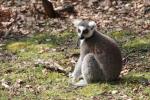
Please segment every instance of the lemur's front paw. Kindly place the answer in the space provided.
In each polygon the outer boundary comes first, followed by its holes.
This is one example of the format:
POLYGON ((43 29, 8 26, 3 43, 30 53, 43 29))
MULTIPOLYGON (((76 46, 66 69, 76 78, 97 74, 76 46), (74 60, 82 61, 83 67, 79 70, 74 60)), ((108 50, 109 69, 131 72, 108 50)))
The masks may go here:
POLYGON ((69 82, 70 84, 74 84, 75 83, 75 79, 72 74, 73 73, 69 73, 69 82))
POLYGON ((73 73, 69 73, 69 79, 70 77, 69 83, 75 83, 77 78, 75 77, 73 73))

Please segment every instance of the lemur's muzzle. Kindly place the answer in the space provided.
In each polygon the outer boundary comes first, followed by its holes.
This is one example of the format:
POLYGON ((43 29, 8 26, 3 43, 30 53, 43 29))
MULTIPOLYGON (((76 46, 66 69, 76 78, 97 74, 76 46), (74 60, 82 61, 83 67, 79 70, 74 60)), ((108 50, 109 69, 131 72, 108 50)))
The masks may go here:
POLYGON ((82 35, 78 38, 82 40, 83 38, 84 40, 84 36, 82 35))

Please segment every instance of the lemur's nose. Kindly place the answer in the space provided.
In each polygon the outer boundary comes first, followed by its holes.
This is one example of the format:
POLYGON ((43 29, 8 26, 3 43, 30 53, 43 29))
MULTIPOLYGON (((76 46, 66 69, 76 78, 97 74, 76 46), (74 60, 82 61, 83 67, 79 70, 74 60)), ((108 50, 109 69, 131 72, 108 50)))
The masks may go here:
POLYGON ((85 38, 84 37, 82 34, 80 37, 81 40, 85 38))

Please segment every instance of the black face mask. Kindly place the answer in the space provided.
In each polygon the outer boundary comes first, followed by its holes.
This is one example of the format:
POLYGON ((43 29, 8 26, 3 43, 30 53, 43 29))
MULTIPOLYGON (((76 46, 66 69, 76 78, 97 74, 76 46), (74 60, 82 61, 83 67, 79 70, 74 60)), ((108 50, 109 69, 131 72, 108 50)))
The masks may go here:
POLYGON ((88 34, 89 30, 87 29, 83 30, 82 34, 80 29, 78 29, 78 32, 81 33, 81 36, 78 38, 82 40, 83 39, 84 39, 83 33, 84 34, 88 34))

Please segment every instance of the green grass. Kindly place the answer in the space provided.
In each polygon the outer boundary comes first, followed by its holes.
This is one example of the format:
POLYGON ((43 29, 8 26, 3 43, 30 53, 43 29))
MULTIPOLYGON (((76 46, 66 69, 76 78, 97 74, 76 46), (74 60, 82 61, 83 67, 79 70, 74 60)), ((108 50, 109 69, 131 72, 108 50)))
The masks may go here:
POLYGON ((34 100, 51 100, 66 99, 71 100, 78 99, 89 100, 94 99, 107 100, 111 99, 120 100, 134 99, 135 100, 150 100, 150 87, 146 85, 146 80, 150 80, 150 71, 142 70, 132 70, 134 66, 134 68, 144 68, 149 65, 150 59, 149 60, 150 51, 149 53, 150 47, 150 35, 143 36, 145 37, 140 38, 133 33, 121 32, 115 32, 108 34, 117 40, 123 53, 123 57, 130 54, 129 60, 126 64, 129 68, 132 67, 128 74, 123 76, 120 81, 116 82, 107 83, 103 83, 89 84, 88 86, 81 88, 76 88, 72 87, 69 83, 69 78, 61 73, 53 72, 47 71, 49 72, 44 72, 44 67, 41 65, 35 66, 37 60, 48 61, 52 59, 53 61, 58 63, 64 67, 64 69, 71 69, 72 65, 69 57, 71 54, 79 52, 79 50, 75 49, 76 43, 76 33, 64 32, 64 33, 50 34, 46 33, 42 33, 36 34, 31 37, 25 37, 21 39, 17 40, 13 39, 8 40, 2 48, 3 52, 13 54, 10 56, 4 55, 3 59, 0 63, 0 80, 4 79, 4 80, 8 81, 10 86, 12 86, 12 89, 7 89, 0 85, 0 100, 6 100, 10 98, 13 100, 21 100, 25 99, 34 100), (19 85, 21 86, 17 86, 17 82, 19 79, 23 82, 19 85), (8 56, 11 59, 7 59, 8 56), (133 51, 134 50, 132 53, 129 51, 133 51))
POLYGON ((134 39, 126 43, 125 43, 123 47, 129 50, 132 49, 136 50, 149 49, 150 51, 149 47, 150 49, 150 38, 149 40, 150 35, 146 36, 148 37, 141 38, 137 37, 139 38, 134 38, 134 39))

